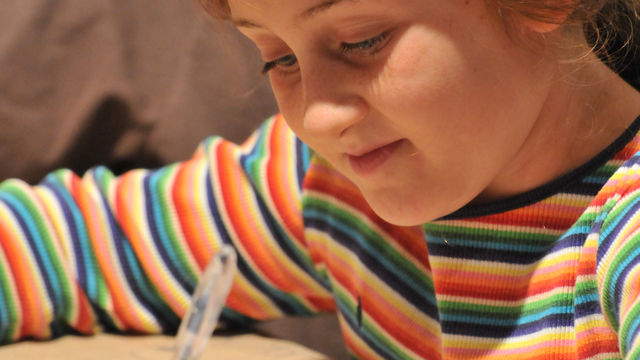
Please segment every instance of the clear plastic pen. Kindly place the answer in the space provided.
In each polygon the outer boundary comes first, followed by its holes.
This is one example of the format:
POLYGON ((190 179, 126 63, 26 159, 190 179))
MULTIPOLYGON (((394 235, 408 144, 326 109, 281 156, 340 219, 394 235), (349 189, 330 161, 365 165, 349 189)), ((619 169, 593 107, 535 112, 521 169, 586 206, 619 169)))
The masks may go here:
POLYGON ((192 302, 180 325, 177 335, 175 349, 175 360, 195 360, 199 358, 208 340, 217 324, 219 317, 228 295, 236 268, 236 253, 230 245, 223 245, 219 251, 212 259, 206 267, 200 279, 192 297, 192 302))

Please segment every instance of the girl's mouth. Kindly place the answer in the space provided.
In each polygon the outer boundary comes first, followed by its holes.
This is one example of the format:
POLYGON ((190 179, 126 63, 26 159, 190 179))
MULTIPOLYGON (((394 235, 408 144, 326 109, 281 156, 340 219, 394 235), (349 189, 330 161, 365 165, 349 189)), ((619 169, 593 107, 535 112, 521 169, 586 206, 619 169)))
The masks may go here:
POLYGON ((360 155, 348 155, 351 166, 356 173, 360 175, 365 175, 373 173, 385 163, 406 140, 401 139, 379 147, 360 155))

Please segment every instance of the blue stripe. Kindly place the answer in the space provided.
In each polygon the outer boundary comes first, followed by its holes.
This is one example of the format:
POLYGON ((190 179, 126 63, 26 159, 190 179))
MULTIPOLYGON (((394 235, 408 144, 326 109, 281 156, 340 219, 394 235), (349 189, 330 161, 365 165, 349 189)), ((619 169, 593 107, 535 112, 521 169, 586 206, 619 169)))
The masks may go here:
POLYGON ((260 164, 264 157, 261 153, 267 154, 268 150, 265 145, 266 141, 267 131, 265 131, 263 126, 253 147, 254 146, 248 154, 242 155, 240 159, 240 163, 246 172, 250 177, 264 179, 264 174, 259 173, 254 171, 256 165, 260 164))
POLYGON ((117 223, 110 208, 106 196, 105 198, 106 189, 102 187, 102 180, 109 181, 113 176, 106 168, 103 167, 94 169, 92 176, 96 184, 100 185, 100 203, 108 221, 109 229, 117 255, 117 261, 126 281, 135 297, 144 308, 149 311, 162 327, 164 332, 174 331, 179 319, 167 305, 162 300, 158 293, 151 289, 148 279, 143 272, 130 243, 117 223))
POLYGON ((603 289, 603 291, 609 290, 610 296, 603 296, 603 300, 609 302, 609 307, 614 313, 616 318, 611 320, 616 323, 616 328, 618 327, 619 315, 619 306, 621 301, 622 283, 618 280, 623 272, 628 272, 629 270, 628 266, 631 264, 636 264, 640 263, 640 258, 637 257, 640 255, 640 247, 636 246, 635 250, 628 255, 615 269, 611 275, 606 277, 609 279, 609 285, 608 289, 603 289))
POLYGON ((585 183, 602 185, 603 184, 608 180, 608 178, 600 176, 593 175, 591 176, 587 176, 582 179, 581 178, 581 182, 585 183))
MULTIPOLYGON (((409 274, 401 270, 398 264, 391 262, 390 254, 383 254, 377 249, 373 247, 373 242, 382 243, 387 244, 376 232, 370 230, 371 239, 367 239, 360 231, 353 227, 353 224, 344 223, 343 220, 336 217, 331 217, 334 221, 328 220, 329 229, 319 229, 331 234, 331 226, 346 235, 357 243, 360 249, 364 250, 368 253, 380 263, 391 273, 403 281, 411 288, 426 298, 430 303, 435 305, 435 300, 431 294, 427 293, 423 287, 417 285, 425 279, 412 279, 409 274)), ((304 208, 304 215, 305 219, 309 219, 313 218, 322 219, 328 215, 310 207, 304 208)), ((396 257, 406 259, 399 255, 396 257)))
POLYGON ((164 189, 158 185, 165 174, 174 167, 170 167, 159 171, 154 172, 149 178, 149 185, 146 192, 151 200, 152 213, 154 222, 152 227, 156 232, 158 236, 160 245, 163 247, 165 253, 171 260, 180 277, 180 282, 190 284, 184 288, 190 292, 194 289, 193 284, 197 283, 197 276, 193 272, 189 271, 188 267, 183 264, 177 253, 180 249, 174 248, 167 230, 167 225, 163 216, 163 210, 161 206, 162 202, 168 202, 164 200, 164 189))
POLYGON ((312 228, 325 233, 338 243, 345 247, 361 261, 366 268, 395 290, 399 294, 409 302, 433 318, 438 317, 432 280, 424 274, 416 276, 408 272, 401 271, 398 266, 389 262, 391 257, 373 251, 368 240, 363 238, 361 233, 355 232, 353 228, 347 224, 340 224, 338 220, 332 217, 328 217, 328 213, 319 213, 308 205, 304 210, 304 220, 307 228, 312 228))
POLYGON ((61 291, 60 281, 44 244, 44 240, 36 224, 28 210, 16 195, 9 193, 0 193, 0 200, 5 200, 10 206, 13 212, 19 214, 16 217, 21 224, 23 228, 27 230, 25 234, 33 254, 40 268, 40 273, 41 277, 44 281, 46 290, 52 302, 54 317, 57 318, 66 312, 63 295, 61 291))
MULTIPOLYGON (((336 296, 335 298, 337 306, 341 313, 343 318, 348 326, 351 328, 354 334, 367 344, 368 347, 376 353, 385 359, 397 359, 398 354, 389 348, 389 345, 379 340, 381 339, 375 336, 376 332, 369 329, 369 328, 364 321, 362 326, 358 326, 358 319, 355 318, 356 311, 353 307, 341 301, 340 297, 336 296)), ((362 312, 367 312, 363 307, 362 312)), ((386 339, 383 334, 382 340, 386 339)))
POLYGON ((524 316, 517 314, 510 318, 490 317, 479 316, 474 314, 458 314, 443 312, 441 312, 441 317, 443 321, 467 323, 482 325, 505 326, 520 326, 535 322, 552 315, 569 315, 573 314, 573 308, 570 306, 553 306, 532 314, 524 316))
MULTIPOLYGON (((9 310, 8 310, 10 302, 8 294, 5 294, 1 285, 0 288, 0 343, 5 343, 11 340, 10 337, 10 331, 13 326, 15 326, 15 319, 11 319, 9 316, 9 310)), ((1 277, 6 279, 9 278, 6 273, 3 272, 1 277)))
MULTIPOLYGON (((640 198, 637 194, 633 197, 624 199, 625 207, 625 211, 618 213, 617 217, 612 219, 609 217, 610 213, 608 212, 606 213, 607 217, 604 221, 603 226, 604 226, 601 232, 601 238, 609 238, 609 235, 613 233, 616 235, 620 232, 620 228, 624 226, 630 218, 636 214, 638 210, 638 206, 640 203, 640 198)), ((608 248, 611 241, 611 239, 608 241, 601 244, 608 248)))
POLYGON ((99 298, 97 282, 97 272, 95 271, 96 261, 94 257, 88 237, 88 232, 81 213, 78 208, 76 203, 67 190, 60 182, 55 174, 50 174, 45 180, 43 184, 52 190, 65 214, 65 219, 70 232, 73 246, 76 254, 80 254, 79 258, 77 262, 78 282, 86 293, 89 299, 97 303, 99 298))
POLYGON ((585 303, 594 302, 599 302, 599 297, 597 293, 589 293, 576 297, 576 298, 574 302, 575 305, 581 305, 585 303))
MULTIPOLYGON (((640 317, 636 317, 632 322, 630 326, 629 325, 629 330, 628 332, 629 336, 624 339, 620 342, 626 347, 623 349, 621 349, 623 353, 627 352, 627 350, 631 348, 634 341, 638 334, 638 328, 640 325, 640 317)), ((638 306, 637 303, 636 306, 638 306)))

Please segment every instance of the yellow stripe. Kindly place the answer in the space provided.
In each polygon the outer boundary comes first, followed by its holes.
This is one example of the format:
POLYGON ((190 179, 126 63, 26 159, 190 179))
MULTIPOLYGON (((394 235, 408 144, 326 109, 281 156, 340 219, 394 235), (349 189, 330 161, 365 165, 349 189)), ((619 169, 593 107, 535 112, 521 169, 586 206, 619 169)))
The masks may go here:
MULTIPOLYGON (((126 183, 121 184, 122 188, 120 194, 132 211, 134 223, 137 224, 138 235, 135 239, 141 241, 137 244, 142 248, 141 251, 147 254, 152 264, 143 264, 153 283, 175 313, 180 314, 186 313, 186 310, 190 304, 191 295, 186 292, 165 265, 152 238, 147 219, 148 219, 145 207, 145 194, 143 181, 147 171, 139 170, 128 173, 130 174, 126 179, 126 183)), ((136 241, 132 237, 131 242, 136 241)))
MULTIPOLYGON (((114 275, 117 282, 116 284, 107 284, 118 288, 125 297, 130 310, 134 313, 137 320, 142 326, 142 330, 151 333, 157 333, 163 330, 155 318, 149 311, 145 309, 133 293, 123 272, 123 265, 120 261, 115 245, 115 241, 109 225, 109 209, 105 208, 102 199, 100 190, 90 174, 87 174, 83 179, 83 184, 89 195, 93 203, 92 209, 86 209, 92 212, 93 219, 92 224, 96 224, 99 228, 102 241, 97 244, 99 249, 103 249, 107 251, 96 251, 96 256, 104 259, 105 266, 110 266, 110 268, 103 268, 100 270, 104 273, 108 272, 114 275)), ((100 240, 96 239, 93 241, 97 242, 100 240)))
MULTIPOLYGON (((386 303, 392 308, 418 324, 432 334, 440 334, 440 326, 438 322, 426 315, 401 296, 385 282, 379 278, 365 266, 363 265, 355 254, 336 241, 332 240, 330 236, 322 232, 316 231, 311 229, 307 229, 306 236, 309 242, 322 243, 327 250, 331 255, 336 257, 346 264, 353 273, 353 278, 356 282, 365 283, 377 291, 386 303)), ((386 333, 382 327, 378 325, 377 329, 386 334, 388 338, 392 338, 392 334, 386 333)), ((335 278, 332 286, 342 286, 335 278)), ((343 288, 344 293, 348 294, 347 290, 343 288)), ((401 343, 396 345, 402 347, 401 343)))
MULTIPOLYGON (((71 267, 68 259, 70 258, 63 256, 71 250, 69 249, 64 249, 64 245, 69 246, 68 241, 62 241, 60 237, 60 233, 54 230, 60 225, 58 218, 51 219, 47 214, 48 206, 47 202, 52 200, 52 194, 48 191, 40 191, 39 187, 34 187, 34 198, 38 200, 33 203, 38 209, 38 213, 43 214, 43 221, 47 227, 47 232, 51 238, 51 243, 54 253, 50 254, 53 259, 58 259, 63 272, 58 274, 58 278, 63 288, 69 289, 68 299, 69 303, 64 305, 71 306, 66 315, 67 322, 71 324, 75 324, 79 315, 78 310, 78 300, 75 295, 76 283, 75 263, 71 267), (58 219, 58 224, 53 223, 58 219)), ((59 211, 59 206, 55 209, 59 211)), ((64 235, 68 236, 68 232, 64 235)))

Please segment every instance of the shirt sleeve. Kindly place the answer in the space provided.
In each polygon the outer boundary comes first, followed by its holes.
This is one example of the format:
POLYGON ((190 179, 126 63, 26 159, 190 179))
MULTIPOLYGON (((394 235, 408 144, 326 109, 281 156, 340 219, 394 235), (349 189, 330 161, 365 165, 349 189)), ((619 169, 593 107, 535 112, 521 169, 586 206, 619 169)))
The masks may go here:
POLYGON ((601 219, 596 222, 601 227, 599 231, 600 235, 597 253, 597 277, 602 310, 609 324, 617 334, 619 350, 625 359, 640 359, 640 175, 637 162, 640 158, 637 154, 615 174, 613 180, 618 190, 611 191, 609 200, 604 204, 601 219))
POLYGON ((9 342, 28 337, 42 339, 68 332, 89 334, 100 328, 118 331, 149 333, 175 331, 190 302, 190 298, 202 270, 223 243, 232 244, 238 254, 238 270, 222 317, 228 319, 266 319, 286 315, 307 315, 335 309, 328 283, 307 252, 301 213, 301 189, 310 156, 310 150, 294 136, 279 115, 268 120, 240 147, 215 136, 204 141, 190 160, 154 170, 133 170, 117 178, 107 168, 97 167, 80 177, 66 170, 51 173, 39 185, 31 186, 16 179, 0 183, 0 341, 9 342))

